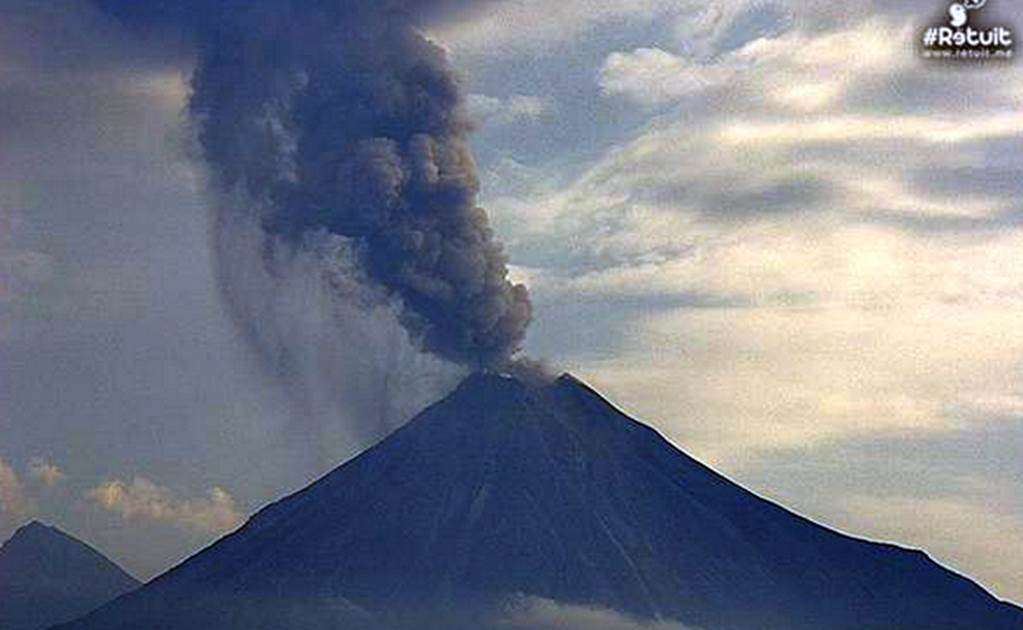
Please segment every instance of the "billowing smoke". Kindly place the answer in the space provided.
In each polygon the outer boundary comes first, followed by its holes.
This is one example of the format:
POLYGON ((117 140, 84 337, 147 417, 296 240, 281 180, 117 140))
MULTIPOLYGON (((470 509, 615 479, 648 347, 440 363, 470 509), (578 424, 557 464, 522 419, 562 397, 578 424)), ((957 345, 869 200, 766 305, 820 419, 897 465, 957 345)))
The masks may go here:
MULTIPOLYGON (((190 106, 216 190, 242 196, 251 213, 256 213, 269 241, 301 249, 319 233, 345 238, 359 259, 367 279, 400 302, 400 321, 420 347, 445 359, 474 367, 495 367, 507 361, 520 347, 532 312, 525 287, 509 282, 505 255, 493 235, 485 212, 476 205, 478 182, 476 167, 466 141, 471 128, 461 90, 443 51, 415 28, 426 3, 353 1, 184 2, 178 4, 180 21, 192 24, 199 51, 190 106)), ((159 2, 153 12, 175 13, 159 2)))
MULTIPOLYGON (((466 140, 471 129, 461 89, 442 48, 422 35, 421 22, 442 10, 472 8, 470 0, 246 0, 145 2, 96 0, 102 8, 134 25, 184 33, 196 55, 189 109, 216 201, 215 242, 221 283, 234 313, 269 362, 298 382, 324 378, 295 366, 334 351, 344 355, 335 361, 350 366, 376 360, 382 351, 388 363, 418 362, 444 372, 441 362, 471 369, 503 369, 521 346, 532 312, 527 290, 509 280, 506 258, 477 202, 478 174, 466 140), (384 331, 392 320, 403 338, 384 331), (419 351, 435 358, 413 357, 419 351)), ((340 378, 382 372, 348 367, 340 378)), ((304 393, 330 386, 303 384, 304 393)))

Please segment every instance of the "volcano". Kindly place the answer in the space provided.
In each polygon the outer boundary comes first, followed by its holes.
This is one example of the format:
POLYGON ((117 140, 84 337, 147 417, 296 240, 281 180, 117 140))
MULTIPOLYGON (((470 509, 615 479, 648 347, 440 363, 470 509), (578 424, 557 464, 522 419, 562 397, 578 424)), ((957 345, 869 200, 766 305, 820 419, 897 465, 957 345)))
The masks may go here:
MULTIPOLYGON (((934 563, 923 552, 852 538, 809 521, 747 491, 677 450, 654 430, 627 417, 571 375, 539 386, 504 376, 476 374, 388 438, 305 489, 260 511, 244 527, 142 588, 63 628, 70 630, 225 628, 301 629, 382 627, 405 614, 423 620, 463 611, 501 610, 502 603, 524 597, 616 611, 638 620, 669 620, 708 630, 906 630, 963 629, 1006 630, 1023 628, 1023 610, 999 601, 971 581, 934 563)), ((442 628, 444 624, 420 621, 415 627, 442 628)))
POLYGON ((19 529, 0 549, 0 630, 40 630, 56 623, 72 620, 139 586, 137 581, 93 548, 55 528, 34 521, 19 529))

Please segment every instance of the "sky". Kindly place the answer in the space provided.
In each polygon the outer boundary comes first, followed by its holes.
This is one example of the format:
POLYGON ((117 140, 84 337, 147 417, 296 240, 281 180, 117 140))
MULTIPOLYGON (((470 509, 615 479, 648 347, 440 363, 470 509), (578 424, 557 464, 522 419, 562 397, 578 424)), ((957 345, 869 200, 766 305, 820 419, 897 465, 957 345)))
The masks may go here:
MULTIPOLYGON (((998 596, 1023 603, 1023 299, 1023 206, 1023 70, 1018 62, 961 66, 920 60, 916 40, 947 8, 935 0, 830 2, 642 0, 627 2, 502 0, 431 26, 428 35, 447 50, 464 84, 478 129, 472 141, 482 174, 482 200, 510 257, 514 277, 530 286, 535 310, 526 352, 584 379, 688 452, 756 492, 842 531, 925 549, 934 559, 974 577, 998 596)), ((382 437, 344 424, 327 404, 310 412, 256 358, 217 289, 208 197, 184 108, 190 52, 133 35, 80 0, 57 3, 0 0, 0 539, 29 518, 42 518, 98 546, 140 578, 149 578, 205 546, 268 502, 302 486, 382 437)), ((1023 25, 1019 8, 1006 0, 989 0, 985 20, 1023 25)))

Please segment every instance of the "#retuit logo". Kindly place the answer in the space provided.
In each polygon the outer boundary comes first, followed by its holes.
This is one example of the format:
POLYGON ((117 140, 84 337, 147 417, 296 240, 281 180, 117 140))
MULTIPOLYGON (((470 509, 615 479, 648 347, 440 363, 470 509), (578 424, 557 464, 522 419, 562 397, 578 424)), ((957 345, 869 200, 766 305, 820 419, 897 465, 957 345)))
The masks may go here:
POLYGON ((988 24, 983 22, 981 11, 989 0, 958 0, 949 6, 946 15, 946 23, 929 25, 924 31, 922 37, 922 55, 925 59, 940 60, 1010 60, 1014 57, 1015 47, 1013 28, 1002 24, 988 24))

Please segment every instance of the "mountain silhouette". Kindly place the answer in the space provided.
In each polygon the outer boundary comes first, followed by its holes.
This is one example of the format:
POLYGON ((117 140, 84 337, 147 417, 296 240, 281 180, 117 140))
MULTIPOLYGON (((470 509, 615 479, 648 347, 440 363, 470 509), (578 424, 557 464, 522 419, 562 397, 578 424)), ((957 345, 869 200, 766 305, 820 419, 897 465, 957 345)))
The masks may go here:
POLYGON ((654 430, 625 416, 587 386, 567 374, 548 384, 531 384, 505 376, 476 374, 388 438, 305 489, 262 510, 239 530, 142 588, 69 625, 64 630, 175 630, 188 628, 249 629, 380 628, 395 620, 419 619, 409 627, 442 628, 438 620, 471 613, 485 616, 521 596, 615 611, 639 620, 670 620, 706 630, 1006 630, 1023 628, 1023 610, 999 601, 971 581, 934 563, 923 552, 852 538, 813 523, 747 491, 677 450, 654 430))
POLYGON ((84 543, 56 529, 33 521, 19 529, 0 549, 0 630, 37 630, 74 619, 119 596, 138 587, 140 583, 98 552, 84 543))

